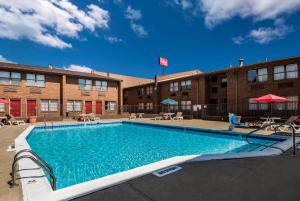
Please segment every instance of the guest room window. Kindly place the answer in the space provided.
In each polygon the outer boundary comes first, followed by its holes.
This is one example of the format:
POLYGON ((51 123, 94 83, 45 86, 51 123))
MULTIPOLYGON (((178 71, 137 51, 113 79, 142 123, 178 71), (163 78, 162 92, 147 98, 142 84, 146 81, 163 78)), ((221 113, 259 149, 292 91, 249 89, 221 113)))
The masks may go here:
POLYGON ((78 101, 70 100, 71 101, 67 101, 67 111, 82 111, 82 101, 78 101))
POLYGON ((21 79, 21 74, 16 72, 10 72, 4 71, 0 71, 0 84, 7 85, 20 85, 21 79))
POLYGON ((87 90, 91 90, 92 88, 92 80, 80 79, 78 79, 79 88, 82 89, 87 90))
POLYGON ((36 74, 26 74, 27 84, 27 86, 45 87, 45 77, 44 75, 36 74))
POLYGON ((96 81, 95 83, 97 91, 98 90, 103 91, 107 91, 108 87, 107 81, 96 81))
POLYGON ((116 110, 116 102, 114 101, 106 101, 105 104, 105 109, 108 110, 112 111, 116 110))

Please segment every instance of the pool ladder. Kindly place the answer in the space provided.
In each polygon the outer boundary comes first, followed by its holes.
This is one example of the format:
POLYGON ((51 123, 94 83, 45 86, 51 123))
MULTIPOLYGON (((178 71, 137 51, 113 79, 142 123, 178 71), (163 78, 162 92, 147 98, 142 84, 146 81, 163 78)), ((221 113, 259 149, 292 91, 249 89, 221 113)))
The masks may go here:
POLYGON ((9 184, 11 188, 18 185, 16 181, 19 180, 29 178, 39 178, 44 177, 47 175, 46 174, 38 176, 31 176, 21 177, 17 177, 17 172, 29 170, 35 170, 40 169, 42 168, 50 177, 50 184, 53 190, 56 190, 56 178, 54 174, 53 175, 53 171, 49 164, 47 164, 44 160, 31 150, 29 149, 25 149, 16 153, 16 154, 14 157, 13 163, 12 166, 12 172, 10 173, 11 177, 11 180, 7 182, 9 184), (23 169, 17 170, 17 162, 24 159, 28 159, 35 163, 35 164, 39 166, 38 168, 33 168, 23 169), (22 155, 20 154, 25 153, 27 154, 22 155))
MULTIPOLYGON (((50 126, 47 126, 46 118, 46 114, 44 114, 44 128, 46 129, 48 127, 50 126)), ((51 129, 53 129, 54 125, 52 120, 51 123, 51 129)))
POLYGON ((248 138, 249 138, 249 136, 255 133, 260 130, 264 130, 264 129, 272 126, 276 126, 274 128, 275 134, 277 134, 277 129, 280 127, 284 126, 288 126, 292 130, 293 146, 293 155, 296 155, 296 149, 295 134, 295 130, 294 126, 290 123, 280 123, 282 124, 274 123, 269 123, 271 124, 267 124, 257 129, 246 134, 245 135, 245 140, 250 144, 256 145, 259 146, 263 146, 267 148, 271 148, 278 149, 283 153, 286 151, 278 147, 271 145, 262 144, 258 143, 250 142, 248 138))

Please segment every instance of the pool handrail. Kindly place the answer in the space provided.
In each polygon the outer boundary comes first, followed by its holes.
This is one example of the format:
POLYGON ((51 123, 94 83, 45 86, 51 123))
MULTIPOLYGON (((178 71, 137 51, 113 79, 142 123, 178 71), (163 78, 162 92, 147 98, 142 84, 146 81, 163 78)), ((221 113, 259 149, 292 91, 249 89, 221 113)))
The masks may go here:
POLYGON ((295 134, 295 129, 291 123, 269 123, 271 124, 267 124, 246 134, 245 135, 245 140, 250 144, 256 145, 259 146, 265 146, 263 147, 278 149, 283 153, 286 151, 278 147, 271 145, 262 144, 253 142, 250 142, 248 138, 249 138, 249 136, 255 133, 260 130, 264 130, 264 129, 272 126, 276 126, 272 128, 274 128, 275 134, 277 134, 277 129, 282 126, 287 126, 291 128, 292 129, 293 145, 293 155, 296 155, 296 151, 295 134))
MULTIPOLYGON (((26 150, 22 150, 16 153, 12 166, 12 170, 11 174, 12 180, 7 183, 12 187, 18 185, 16 184, 16 180, 18 180, 28 178, 37 178, 44 177, 47 175, 36 176, 16 177, 17 170, 16 169, 16 165, 18 161, 26 158, 29 159, 41 168, 46 171, 46 172, 50 177, 50 184, 53 190, 56 190, 56 178, 54 174, 53 175, 53 171, 49 164, 48 164, 40 157, 35 153, 32 151, 28 149, 24 149, 26 150), (22 153, 29 153, 33 155, 24 155, 18 156, 22 153)), ((32 170, 37 168, 33 168, 31 169, 22 169, 18 171, 27 170, 32 170)))

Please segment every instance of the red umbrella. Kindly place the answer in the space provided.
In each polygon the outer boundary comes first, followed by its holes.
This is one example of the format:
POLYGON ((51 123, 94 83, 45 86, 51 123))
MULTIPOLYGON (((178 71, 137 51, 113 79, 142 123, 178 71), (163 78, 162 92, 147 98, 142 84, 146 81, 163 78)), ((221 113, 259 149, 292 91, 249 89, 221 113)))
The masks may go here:
MULTIPOLYGON (((252 98, 251 101, 251 102, 264 103, 281 103, 288 102, 288 99, 283 97, 278 96, 271 94, 270 94, 256 98, 252 98)), ((272 115, 272 104, 271 106, 271 110, 270 115, 272 115)))
POLYGON ((10 102, 6 100, 2 99, 0 99, 0 104, 10 104, 10 102))
POLYGON ((251 101, 259 103, 279 103, 288 102, 288 99, 283 97, 278 96, 271 94, 270 94, 256 98, 251 99, 251 101))

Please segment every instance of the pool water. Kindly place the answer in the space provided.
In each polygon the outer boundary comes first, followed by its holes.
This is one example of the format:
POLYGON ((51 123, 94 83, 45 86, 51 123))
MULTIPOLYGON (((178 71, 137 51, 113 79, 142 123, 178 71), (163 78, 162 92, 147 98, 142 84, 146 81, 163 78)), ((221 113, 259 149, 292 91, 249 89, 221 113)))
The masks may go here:
MULTIPOLYGON (((52 129, 34 128, 27 138, 27 140, 32 150, 45 160, 52 167, 57 180, 57 188, 59 189, 127 170, 169 158, 177 156, 205 154, 215 154, 251 151, 266 148, 250 145, 245 141, 244 137, 224 135, 202 131, 196 131, 154 126, 123 122, 121 123, 97 124, 93 125, 67 126, 55 127, 52 129)), ((255 138, 250 141, 266 144, 273 144, 279 142, 268 140, 255 138)))

